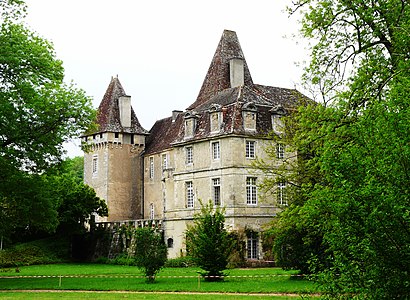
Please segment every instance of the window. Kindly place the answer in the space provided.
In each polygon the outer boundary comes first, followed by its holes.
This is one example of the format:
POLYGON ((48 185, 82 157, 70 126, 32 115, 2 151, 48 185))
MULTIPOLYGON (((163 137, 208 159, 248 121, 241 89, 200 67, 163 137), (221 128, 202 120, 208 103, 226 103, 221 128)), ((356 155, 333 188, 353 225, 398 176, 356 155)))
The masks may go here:
POLYGON ((218 142, 212 142, 212 158, 213 160, 217 160, 220 159, 220 143, 218 142))
POLYGON ((254 177, 247 177, 246 180, 246 190, 247 204, 250 205, 256 205, 257 203, 257 193, 256 178, 254 177))
POLYGON ((92 174, 95 175, 98 173, 98 156, 96 155, 94 155, 92 161, 92 174))
POLYGON ((278 203, 280 205, 287 205, 286 192, 286 182, 282 181, 281 181, 279 182, 278 183, 277 189, 278 203))
POLYGON ((168 238, 167 241, 167 247, 169 248, 173 248, 174 241, 173 238, 168 238))
POLYGON ((135 143, 134 138, 134 134, 131 134, 131 142, 129 142, 133 145, 135 143))
POLYGON ((168 158, 167 154, 162 154, 162 169, 165 170, 168 168, 168 158))
POLYGON ((119 133, 117 132, 114 133, 114 138, 117 139, 119 138, 119 133))
POLYGON ((245 104, 244 105, 242 109, 243 123, 243 125, 245 130, 250 131, 256 131, 257 110, 257 108, 253 102, 249 102, 245 104))
POLYGON ((154 178, 154 157, 150 157, 149 160, 149 178, 152 179, 154 178))
POLYGON ((272 127, 274 132, 278 133, 282 133, 283 131, 283 122, 281 118, 283 116, 279 115, 272 115, 272 127))
POLYGON ((186 198, 187 208, 193 208, 194 206, 194 196, 193 183, 191 182, 186 182, 186 198))
POLYGON ((219 112, 212 112, 210 116, 210 131, 213 132, 219 132, 220 130, 220 116, 219 112))
POLYGON ((257 233, 253 232, 249 232, 247 236, 247 258, 250 259, 258 259, 258 237, 257 233))
POLYGON ((278 159, 284 159, 285 155, 285 145, 281 143, 278 143, 276 146, 276 155, 278 159))
POLYGON ((212 194, 212 198, 215 206, 216 205, 221 205, 220 182, 220 178, 215 178, 213 179, 212 180, 212 190, 213 188, 212 194))
POLYGON ((150 219, 153 220, 155 215, 154 212, 154 204, 152 203, 150 203, 150 219))
POLYGON ((191 145, 190 147, 186 147, 185 149, 186 153, 186 164, 192 164, 193 162, 193 148, 191 145))
POLYGON ((255 141, 246 141, 246 158, 255 158, 255 141))

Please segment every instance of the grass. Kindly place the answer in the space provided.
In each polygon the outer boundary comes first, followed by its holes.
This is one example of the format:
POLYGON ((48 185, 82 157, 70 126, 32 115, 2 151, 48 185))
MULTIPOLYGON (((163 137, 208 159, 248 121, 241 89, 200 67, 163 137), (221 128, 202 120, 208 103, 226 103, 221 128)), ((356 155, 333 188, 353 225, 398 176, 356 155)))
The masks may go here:
MULTIPOLYGON (((190 299, 202 300, 250 300, 250 295, 212 294, 198 294, 192 295, 192 294, 152 293, 120 293, 98 292, 97 296, 95 292, 46 292, 48 293, 40 292, 0 292, 0 298, 4 300, 11 299, 15 300, 22 299, 28 299, 35 300, 40 299, 44 300, 55 299, 63 300, 80 299, 97 299, 106 300, 127 299, 136 299, 155 300, 159 299, 164 300, 174 299, 183 300, 192 300, 190 299)), ((252 299, 266 300, 270 299, 279 300, 284 300, 295 299, 295 297, 289 296, 251 295, 252 299)))
MULTIPOLYGON (((291 276, 295 275, 295 271, 284 271, 278 268, 244 269, 237 269, 229 270, 229 275, 224 282, 210 282, 198 281, 198 268, 165 268, 159 273, 155 283, 147 284, 143 275, 136 267, 128 266, 91 264, 57 264, 53 265, 38 265, 21 267, 18 274, 12 269, 3 269, 0 275, 14 278, 0 278, 0 290, 38 290, 42 289, 53 290, 60 290, 119 291, 160 292, 202 292, 239 293, 285 293, 308 294, 315 292, 313 283, 302 278, 291 276), (24 276, 41 276, 57 276, 49 277, 33 278, 24 276), (60 282, 59 276, 84 276, 82 277, 62 277, 60 282)), ((151 299, 150 295, 130 294, 122 297, 132 299, 151 299)), ((206 299, 212 295, 203 295, 199 298, 195 294, 195 299, 206 299)), ((72 297, 62 299, 71 299, 78 296, 69 294, 63 296, 72 297)), ((6 292, 1 292, 0 298, 8 297, 6 292)), ((16 299, 20 295, 13 292, 11 298, 16 299)), ((86 293, 79 298, 87 300, 88 294, 86 293)), ((36 299, 34 294, 30 293, 30 299, 36 299)), ((105 297, 102 292, 101 299, 105 297)), ((213 300, 219 298, 212 296, 213 300)), ((107 299, 113 299, 110 295, 107 299)), ((53 299, 39 297, 43 299, 53 299)))

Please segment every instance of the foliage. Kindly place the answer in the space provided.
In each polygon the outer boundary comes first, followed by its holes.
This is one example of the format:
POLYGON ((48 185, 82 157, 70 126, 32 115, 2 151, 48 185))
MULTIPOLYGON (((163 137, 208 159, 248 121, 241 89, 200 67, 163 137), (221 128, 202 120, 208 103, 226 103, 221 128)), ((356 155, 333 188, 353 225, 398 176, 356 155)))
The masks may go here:
POLYGON ((194 218, 194 224, 188 227, 186 234, 186 243, 188 255, 192 258, 196 265, 205 271, 202 275, 209 281, 217 281, 223 279, 218 276, 223 276, 223 270, 227 269, 229 255, 233 247, 233 241, 229 238, 229 234, 224 226, 225 219, 224 214, 224 210, 219 207, 214 207, 211 201, 206 205, 201 204, 201 209, 200 213, 196 214, 194 218))
POLYGON ((93 214, 103 217, 108 215, 108 209, 104 200, 97 197, 94 189, 83 183, 83 157, 77 157, 75 158, 68 158, 63 161, 61 165, 49 171, 45 176, 57 199, 56 202, 59 203, 58 212, 58 217, 59 225, 58 230, 60 233, 69 234, 80 233, 84 231, 86 223, 89 223, 93 214))
POLYGON ((66 261, 69 255, 68 253, 69 245, 67 238, 48 238, 29 243, 19 244, 0 252, 0 267, 4 268, 9 267, 16 267, 40 264, 60 263, 66 261))
POLYGON ((135 241, 134 256, 136 265, 143 270, 148 282, 153 282, 156 275, 164 265, 167 259, 167 249, 162 236, 157 232, 153 229, 149 227, 136 228, 134 233, 135 237, 135 241))
POLYGON ((43 187, 48 183, 40 174, 60 161, 63 153, 63 142, 78 135, 90 125, 95 115, 90 98, 73 84, 63 83, 64 71, 61 61, 57 59, 52 44, 27 28, 23 23, 26 9, 24 2, 20 0, 0 1, 0 73, 0 167, 2 171, 0 175, 0 235, 9 236, 18 228, 26 228, 53 232, 58 224, 57 211, 58 203, 53 201, 52 190, 43 187))
POLYGON ((195 265, 192 259, 192 258, 185 256, 176 258, 170 259, 168 259, 165 264, 164 267, 169 268, 184 268, 196 266, 195 265))
POLYGON ((272 229, 277 253, 284 252, 288 256, 282 261, 286 267, 298 267, 297 257, 301 258, 305 269, 308 265, 329 298, 403 299, 410 297, 410 283, 408 273, 410 266, 410 249, 409 216, 410 198, 408 186, 410 175, 409 65, 410 51, 410 3, 397 0, 361 1, 327 0, 297 1, 293 10, 302 11, 302 33, 313 40, 311 63, 306 70, 305 79, 312 84, 316 83, 323 99, 323 104, 303 106, 286 119, 290 128, 282 137, 297 156, 297 166, 289 162, 285 162, 282 172, 292 184, 289 205, 277 220, 272 229))

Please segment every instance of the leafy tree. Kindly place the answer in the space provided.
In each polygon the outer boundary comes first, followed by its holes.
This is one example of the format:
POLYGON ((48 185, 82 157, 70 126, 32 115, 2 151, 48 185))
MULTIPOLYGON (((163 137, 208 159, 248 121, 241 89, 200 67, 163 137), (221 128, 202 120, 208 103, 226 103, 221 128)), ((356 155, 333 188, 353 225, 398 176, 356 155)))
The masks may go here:
POLYGON ((306 70, 305 80, 317 85, 323 99, 323 105, 310 105, 300 108, 296 118, 300 127, 289 137, 291 145, 298 155, 298 165, 296 172, 304 175, 295 180, 299 193, 294 202, 279 220, 279 237, 288 237, 287 242, 296 249, 296 243, 302 241, 305 246, 311 242, 310 237, 316 237, 327 255, 323 258, 321 252, 313 249, 309 254, 310 268, 327 296, 337 298, 402 299, 410 297, 410 283, 408 273, 410 266, 410 234, 408 229, 410 200, 408 186, 410 171, 409 73, 410 43, 408 36, 410 29, 410 3, 398 0, 360 1, 328 0, 297 1, 293 10, 302 11, 303 36, 313 39, 311 63, 306 70), (300 238, 292 239, 300 233, 304 233, 300 238), (316 177, 308 175, 317 173, 316 177))
POLYGON ((149 227, 142 227, 136 229, 134 234, 135 238, 135 245, 134 256, 136 264, 139 268, 142 268, 146 277, 148 282, 154 282, 156 275, 164 265, 167 259, 167 248, 161 234, 157 232, 153 229, 149 227))
POLYGON ((1 172, 0 177, 0 234, 8 236, 17 228, 35 227, 52 232, 58 223, 56 209, 59 204, 51 201, 52 197, 43 194, 50 191, 43 187, 45 178, 38 175, 60 161, 63 153, 63 142, 78 135, 89 126, 96 114, 91 106, 90 98, 73 84, 63 83, 64 71, 61 61, 57 59, 52 44, 31 31, 24 25, 25 5, 22 0, 8 0, 0 2, 0 161, 1 172))
POLYGON ((96 214, 102 217, 108 215, 108 209, 104 200, 97 197, 94 190, 83 182, 83 157, 77 157, 73 158, 68 158, 63 161, 59 167, 49 171, 45 176, 56 200, 59 205, 57 210, 58 214, 58 232, 66 234, 81 233, 86 229, 85 225, 91 221, 92 215, 96 214))
POLYGON ((217 281, 222 280, 223 272, 227 267, 229 256, 233 247, 233 242, 224 226, 225 219, 223 210, 219 207, 214 207, 211 201, 206 205, 201 205, 201 211, 194 218, 194 224, 188 227, 186 234, 186 243, 188 255, 190 256, 199 267, 205 271, 202 275, 209 281, 217 281))

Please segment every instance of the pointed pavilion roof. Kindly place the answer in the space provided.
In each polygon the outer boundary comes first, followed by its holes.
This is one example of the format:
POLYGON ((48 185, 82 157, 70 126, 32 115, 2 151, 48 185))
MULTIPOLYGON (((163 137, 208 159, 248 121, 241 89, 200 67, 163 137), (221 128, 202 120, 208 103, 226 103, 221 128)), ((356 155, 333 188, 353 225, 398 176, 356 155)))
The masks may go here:
POLYGON ((123 132, 141 134, 148 134, 148 131, 143 128, 140 124, 138 119, 132 107, 131 108, 131 127, 122 127, 120 119, 119 105, 118 101, 121 96, 127 96, 118 78, 119 77, 112 77, 111 81, 99 106, 97 114, 97 118, 98 132, 123 132))
POLYGON ((220 92, 231 87, 230 84, 230 78, 229 61, 234 58, 241 58, 244 62, 244 85, 253 85, 253 83, 248 67, 237 36, 235 31, 224 30, 205 78, 196 101, 188 107, 188 110, 193 109, 202 104, 220 92))

